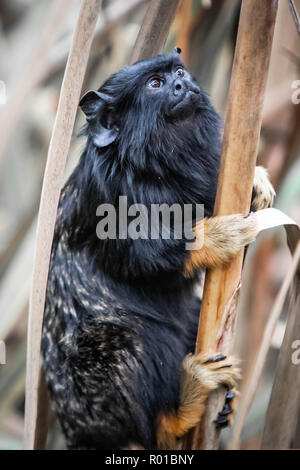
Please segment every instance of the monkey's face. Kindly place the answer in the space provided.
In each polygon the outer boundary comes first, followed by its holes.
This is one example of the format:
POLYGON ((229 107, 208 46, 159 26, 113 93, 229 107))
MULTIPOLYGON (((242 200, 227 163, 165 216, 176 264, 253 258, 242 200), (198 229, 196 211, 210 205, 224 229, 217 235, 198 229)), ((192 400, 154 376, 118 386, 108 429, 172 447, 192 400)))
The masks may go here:
POLYGON ((179 59, 179 57, 176 57, 169 62, 168 67, 163 67, 160 69, 149 70, 148 77, 145 77, 144 84, 144 90, 139 90, 143 103, 153 109, 154 114, 158 110, 162 113, 166 119, 170 118, 174 118, 178 120, 183 119, 195 113, 199 107, 200 101, 200 88, 194 81, 179 59))
POLYGON ((179 57, 179 50, 175 49, 172 54, 158 56, 154 58, 138 62, 121 70, 109 78, 98 91, 90 91, 80 100, 80 106, 86 115, 89 126, 89 132, 93 139, 95 146, 104 147, 117 140, 123 145, 127 142, 140 141, 144 142, 156 135, 159 139, 159 134, 174 122, 192 120, 195 115, 200 112, 203 97, 199 87, 185 68, 179 57))

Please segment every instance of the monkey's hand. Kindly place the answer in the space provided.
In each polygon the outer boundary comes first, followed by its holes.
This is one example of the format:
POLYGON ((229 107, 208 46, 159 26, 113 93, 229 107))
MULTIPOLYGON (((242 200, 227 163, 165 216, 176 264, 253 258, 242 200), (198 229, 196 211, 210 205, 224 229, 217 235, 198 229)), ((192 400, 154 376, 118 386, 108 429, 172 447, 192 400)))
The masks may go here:
POLYGON ((177 412, 171 413, 159 417, 157 436, 158 446, 162 449, 176 449, 180 444, 180 440, 186 433, 200 422, 205 410, 206 404, 210 393, 223 385, 227 390, 224 409, 216 417, 216 424, 218 428, 230 424, 230 419, 229 415, 233 414, 232 401, 236 394, 233 390, 236 388, 236 383, 240 376, 236 359, 218 354, 213 356, 206 354, 190 355, 183 360, 182 369, 180 403, 177 412))
POLYGON ((252 196, 251 207, 254 211, 270 207, 272 207, 274 198, 276 194, 274 189, 269 179, 268 173, 266 169, 258 165, 255 169, 255 173, 253 189, 252 196))
POLYGON ((185 262, 184 271, 185 278, 191 276, 202 267, 214 267, 228 264, 237 254, 243 247, 254 241, 258 231, 257 221, 255 215, 245 216, 241 214, 234 214, 236 215, 221 216, 204 219, 198 222, 194 228, 196 235, 196 249, 189 251, 185 262))

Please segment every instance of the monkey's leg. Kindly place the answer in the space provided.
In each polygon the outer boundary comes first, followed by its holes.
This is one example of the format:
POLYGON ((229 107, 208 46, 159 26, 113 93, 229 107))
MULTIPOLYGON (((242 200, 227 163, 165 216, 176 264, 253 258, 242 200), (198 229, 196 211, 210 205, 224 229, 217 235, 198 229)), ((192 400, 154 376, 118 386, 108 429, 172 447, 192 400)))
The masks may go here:
MULTIPOLYGON (((230 391, 236 387, 236 382, 240 376, 235 360, 222 355, 218 355, 211 357, 207 354, 190 355, 184 359, 182 366, 181 391, 180 394, 180 404, 177 412, 161 415, 158 422, 157 437, 158 447, 161 449, 176 449, 179 443, 179 439, 200 422, 203 415, 208 397, 211 392, 223 384, 230 391)), ((234 393, 226 398, 227 402, 221 412, 229 414, 229 402, 235 395, 234 393)), ((216 422, 218 426, 218 415, 216 422)))
POLYGON ((269 179, 267 170, 260 166, 255 167, 255 173, 253 189, 251 207, 254 211, 262 209, 273 206, 273 201, 276 194, 274 189, 269 179))

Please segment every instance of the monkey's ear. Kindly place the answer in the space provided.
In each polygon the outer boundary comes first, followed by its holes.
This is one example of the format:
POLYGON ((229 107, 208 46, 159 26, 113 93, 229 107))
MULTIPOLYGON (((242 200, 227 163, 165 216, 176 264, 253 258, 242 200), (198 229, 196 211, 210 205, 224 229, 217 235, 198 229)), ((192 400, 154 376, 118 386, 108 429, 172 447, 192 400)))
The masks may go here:
POLYGON ((107 95, 98 91, 91 90, 84 94, 79 103, 79 105, 86 116, 87 120, 90 120, 94 118, 103 106, 104 103, 109 103, 113 100, 107 95))
POLYGON ((89 91, 80 99, 79 105, 86 116, 87 121, 89 122, 89 126, 94 144, 98 147, 105 147, 114 142, 117 137, 118 133, 118 128, 114 125, 109 125, 109 127, 105 127, 101 124, 101 120, 102 112, 104 111, 105 105, 109 104, 113 101, 111 97, 101 92, 97 91, 89 91))
POLYGON ((174 53, 181 54, 182 51, 181 48, 177 47, 174 48, 174 53))

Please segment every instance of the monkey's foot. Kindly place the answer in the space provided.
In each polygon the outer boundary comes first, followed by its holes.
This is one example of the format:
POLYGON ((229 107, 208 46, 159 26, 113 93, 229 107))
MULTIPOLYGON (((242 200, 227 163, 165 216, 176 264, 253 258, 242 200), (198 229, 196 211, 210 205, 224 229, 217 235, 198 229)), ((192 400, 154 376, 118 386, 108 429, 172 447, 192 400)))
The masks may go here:
MULTIPOLYGON (((240 376, 239 370, 237 367, 237 361, 233 358, 218 354, 212 356, 209 354, 201 354, 193 355, 191 354, 185 357, 182 366, 182 371, 180 401, 180 405, 176 412, 175 411, 160 415, 158 425, 157 434, 158 446, 162 449, 175 449, 179 441, 186 433, 200 422, 205 411, 207 400, 211 392, 217 389, 221 386, 225 386, 228 392, 236 388, 236 383, 240 376)), ((230 413, 233 411, 230 406, 230 413)))
MULTIPOLYGON (((184 361, 190 361, 189 366, 193 372, 194 380, 196 379, 196 383, 193 383, 193 387, 199 387, 199 391, 197 392, 199 399, 201 394, 206 395, 205 402, 211 392, 223 385, 227 390, 224 407, 221 412, 219 412, 216 420, 216 424, 219 429, 231 425, 233 420, 235 405, 235 398, 237 394, 236 389, 236 385, 237 381, 240 377, 240 373, 238 368, 236 359, 219 354, 210 357, 206 354, 200 354, 202 355, 188 356, 184 361)), ((186 400, 191 398, 191 394, 186 392, 186 400)), ((195 395, 195 389, 192 394, 195 395)), ((184 386, 182 389, 184 393, 184 386)))
POLYGON ((254 211, 270 207, 272 207, 274 198, 276 194, 274 189, 269 179, 268 173, 266 169, 258 165, 255 169, 255 173, 253 189, 251 207, 254 211))
POLYGON ((220 386, 225 386, 228 391, 236 388, 236 383, 240 376, 239 370, 237 367, 237 360, 232 357, 227 357, 221 354, 216 354, 212 356, 206 353, 205 354, 187 355, 183 362, 183 370, 181 396, 183 404, 185 402, 184 398, 191 395, 191 390, 193 390, 193 396, 198 395, 195 391, 199 387, 199 395, 208 395, 210 392, 216 389, 220 386))

